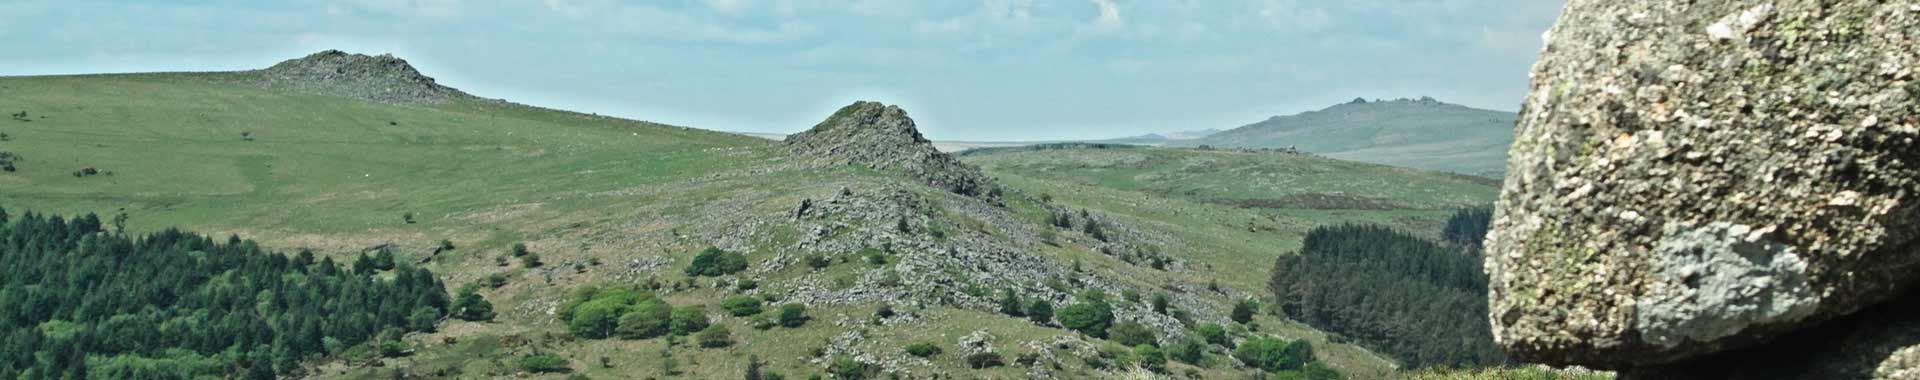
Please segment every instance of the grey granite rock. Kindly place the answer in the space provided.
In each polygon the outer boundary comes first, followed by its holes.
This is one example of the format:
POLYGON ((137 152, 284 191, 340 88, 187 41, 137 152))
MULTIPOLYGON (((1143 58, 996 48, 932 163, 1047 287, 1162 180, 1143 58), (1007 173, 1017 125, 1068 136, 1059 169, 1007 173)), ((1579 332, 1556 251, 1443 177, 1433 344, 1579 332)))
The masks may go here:
POLYGON ((1912 1, 1571 0, 1550 33, 1520 120, 1487 256, 1495 339, 1520 360, 1617 368, 1667 364, 1754 345, 1861 310, 1900 294, 1916 282, 1919 201, 1920 117, 1920 83, 1913 80, 1920 58, 1920 6, 1912 1))

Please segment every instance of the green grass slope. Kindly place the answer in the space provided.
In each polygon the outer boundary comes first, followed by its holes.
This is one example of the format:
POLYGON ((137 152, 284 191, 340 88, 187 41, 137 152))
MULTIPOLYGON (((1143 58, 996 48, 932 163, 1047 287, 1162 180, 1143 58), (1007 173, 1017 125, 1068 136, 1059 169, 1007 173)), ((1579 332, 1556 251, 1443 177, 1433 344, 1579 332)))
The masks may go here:
POLYGON ((1418 100, 1402 100, 1346 103, 1321 110, 1276 117, 1198 139, 1174 142, 1178 146, 1196 146, 1274 148, 1294 147, 1303 151, 1341 159, 1431 170, 1497 177, 1504 172, 1507 151, 1513 140, 1512 131, 1517 115, 1510 112, 1477 109, 1423 98, 1418 100))
MULTIPOLYGON (((1268 197, 1273 189, 1330 181, 1322 177, 1284 179, 1258 186, 1171 187, 1094 170, 1074 171, 1102 186, 1053 179, 1043 173, 993 169, 1013 189, 1056 195, 1059 204, 1097 210, 1127 227, 1127 234, 1183 260, 1183 270, 1154 270, 1099 252, 1110 245, 1068 230, 1049 244, 1017 244, 1044 228, 1048 205, 1017 196, 1002 210, 895 175, 857 168, 800 166, 776 141, 461 97, 430 104, 389 104, 246 85, 249 73, 0 77, 0 109, 28 116, 0 120, 0 150, 18 154, 17 171, 0 173, 0 205, 18 211, 125 214, 130 233, 177 226, 216 235, 237 234, 285 251, 308 247, 339 260, 383 244, 445 276, 450 287, 500 278, 505 284, 481 290, 501 316, 492 323, 448 321, 435 333, 409 337, 411 357, 378 359, 365 347, 343 352, 308 374, 317 379, 387 379, 396 371, 429 378, 513 376, 517 358, 536 352, 559 353, 573 369, 598 379, 655 377, 670 356, 682 378, 735 378, 751 354, 792 379, 823 371, 825 348, 896 358, 907 341, 934 341, 956 353, 959 337, 982 330, 996 337, 990 344, 1011 356, 1034 348, 1028 343, 1077 338, 1074 333, 968 308, 921 305, 910 309, 920 323, 865 325, 878 305, 858 302, 822 304, 806 328, 755 330, 745 318, 715 318, 735 331, 736 346, 724 349, 677 348, 663 357, 663 341, 578 340, 550 312, 574 287, 590 284, 677 283, 661 297, 677 305, 703 305, 717 311, 720 298, 743 292, 734 280, 757 279, 761 292, 811 293, 873 283, 884 274, 915 267, 866 265, 844 255, 828 268, 812 271, 796 264, 799 255, 832 250, 862 228, 891 228, 896 220, 813 222, 794 219, 795 205, 857 192, 856 202, 909 198, 940 219, 917 220, 914 229, 943 231, 925 243, 935 247, 966 241, 995 241, 1062 268, 1081 262, 1088 272, 1075 275, 1126 289, 1197 289, 1216 281, 1224 290, 1184 294, 1179 305, 1213 321, 1237 298, 1259 294, 1272 255, 1298 246, 1299 234, 1313 225, 1350 219, 1422 224, 1444 215, 1443 207, 1473 202, 1483 189, 1427 174, 1364 165, 1367 175, 1393 175, 1388 181, 1326 182, 1305 192, 1362 194, 1417 208, 1410 210, 1243 208, 1220 201, 1268 197), (693 253, 711 244, 746 253, 756 269, 735 278, 689 278, 679 272, 693 253), (1415 177, 1439 191, 1358 192, 1343 187, 1371 188, 1415 177), (507 257, 510 246, 521 241, 543 257, 544 266, 530 267, 507 257), (450 252, 433 250, 443 238, 459 246, 450 252), (87 167, 99 174, 74 175, 87 167)), ((1309 328, 1263 314, 1258 333, 1317 342, 1321 360, 1359 378, 1385 377, 1392 364, 1362 349, 1333 342, 1309 328)), ((978 378, 1026 378, 1020 368, 968 369, 958 353, 906 363, 913 373, 965 373, 978 378)), ((1245 376, 1217 351, 1206 368, 1173 365, 1214 379, 1245 376)), ((1099 378, 1105 373, 1067 357, 1062 378, 1099 378)), ((1247 158, 1211 152, 1202 158, 1235 164, 1247 158)), ((1313 158, 1331 174, 1351 164, 1313 158)), ((1231 173, 1187 180, 1228 181, 1231 173)), ((1171 178, 1177 165, 1150 170, 1171 178)), ((935 267, 935 274, 967 271, 935 267)))
POLYGON ((1226 283, 1257 290, 1263 286, 1274 256, 1297 250, 1305 233, 1316 226, 1354 222, 1386 224, 1414 231, 1439 231, 1442 223, 1457 208, 1490 203, 1497 194, 1497 184, 1482 178, 1282 153, 1115 146, 1068 145, 1063 149, 995 149, 970 153, 962 157, 1013 187, 1046 196, 1064 204, 1125 216, 1136 223, 1166 229, 1186 243, 1226 283))

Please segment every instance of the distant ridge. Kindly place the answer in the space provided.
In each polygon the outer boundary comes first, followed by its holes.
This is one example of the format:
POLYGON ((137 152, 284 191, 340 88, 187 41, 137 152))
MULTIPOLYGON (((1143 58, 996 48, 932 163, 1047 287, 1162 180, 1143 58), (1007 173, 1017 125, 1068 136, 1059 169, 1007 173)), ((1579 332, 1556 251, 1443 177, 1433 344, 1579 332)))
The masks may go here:
POLYGON ((1334 158, 1415 168, 1487 176, 1498 176, 1504 172, 1507 150, 1513 140, 1513 126, 1517 118, 1517 113, 1472 108, 1423 97, 1418 99, 1405 99, 1370 101, 1359 99, 1320 110, 1285 116, 1278 116, 1198 139, 1175 141, 1169 145, 1188 146, 1293 148, 1334 158))
POLYGON ((337 50, 326 50, 300 58, 284 61, 265 69, 247 72, 259 76, 256 83, 264 87, 333 96, 346 97, 391 104, 440 104, 450 99, 472 97, 462 91, 438 84, 435 79, 422 74, 405 60, 386 54, 375 56, 348 53, 337 50))

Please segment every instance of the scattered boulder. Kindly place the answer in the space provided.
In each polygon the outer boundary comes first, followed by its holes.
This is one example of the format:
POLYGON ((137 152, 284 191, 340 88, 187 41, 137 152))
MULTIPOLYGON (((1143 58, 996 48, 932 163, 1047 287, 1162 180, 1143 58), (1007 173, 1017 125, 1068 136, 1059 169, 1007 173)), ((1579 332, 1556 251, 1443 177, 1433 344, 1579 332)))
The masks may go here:
POLYGON ((397 104, 439 104, 451 99, 471 96, 454 88, 439 85, 433 78, 423 75, 406 61, 388 54, 373 56, 346 53, 338 50, 327 50, 301 58, 285 61, 254 73, 258 74, 258 84, 263 87, 397 104))
MULTIPOLYGON (((1889 342, 1902 350, 1854 350, 1845 340, 1890 332, 1894 325, 1850 323, 1846 317, 1899 296, 1919 282, 1920 170, 1912 164, 1920 157, 1920 83, 1913 78, 1920 59, 1920 8, 1906 2, 1629 1, 1571 0, 1550 36, 1520 119, 1486 259, 1491 281, 1491 314, 1496 340, 1517 358, 1527 361, 1624 369, 1665 368, 1645 375, 1682 373, 1672 368, 1710 369, 1716 353, 1766 351, 1805 331, 1828 331, 1820 341, 1840 345, 1831 350, 1803 345, 1800 352, 1861 356, 1844 361, 1870 364, 1826 378, 1867 378, 1893 351, 1912 353, 1915 340, 1889 342)), ((1810 355, 1784 355, 1769 367, 1816 366, 1810 355)), ((1895 361, 1890 373, 1911 372, 1913 360, 1895 361)), ((1734 378, 1726 373, 1691 373, 1706 378, 1734 378)))
POLYGON ((786 145, 795 156, 819 166, 857 165, 876 170, 902 172, 926 183, 958 194, 981 198, 997 198, 996 186, 980 170, 936 149, 916 128, 913 120, 899 107, 876 102, 860 101, 841 109, 808 131, 792 135, 785 139, 786 145))

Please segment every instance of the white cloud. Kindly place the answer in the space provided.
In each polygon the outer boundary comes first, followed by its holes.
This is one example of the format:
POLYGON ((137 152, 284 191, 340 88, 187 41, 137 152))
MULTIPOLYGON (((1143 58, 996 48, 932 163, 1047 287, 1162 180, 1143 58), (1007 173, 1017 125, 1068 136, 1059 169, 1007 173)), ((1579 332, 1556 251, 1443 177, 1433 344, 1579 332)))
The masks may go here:
POLYGON ((421 16, 443 18, 459 16, 463 7, 461 0, 353 0, 348 3, 357 8, 372 11, 408 16, 421 16))
POLYGON ((749 8, 751 4, 748 0, 703 0, 709 7, 722 14, 737 14, 749 8))
POLYGON ((1024 21, 1032 18, 1032 0, 984 0, 983 6, 989 17, 995 20, 1006 21, 1024 21))
POLYGON ((938 21, 921 20, 915 22, 914 27, 915 31, 919 33, 934 34, 953 34, 962 32, 967 29, 967 23, 959 17, 938 21))
POLYGON ((1094 21, 1095 28, 1099 30, 1113 30, 1122 27, 1124 24, 1118 5, 1114 0, 1090 0, 1095 4, 1098 9, 1098 15, 1094 21))
POLYGON ((1268 0, 1263 3, 1258 11, 1259 17, 1273 27, 1289 31, 1312 32, 1320 31, 1328 26, 1332 18, 1326 10, 1322 8, 1303 5, 1293 0, 1268 0))

